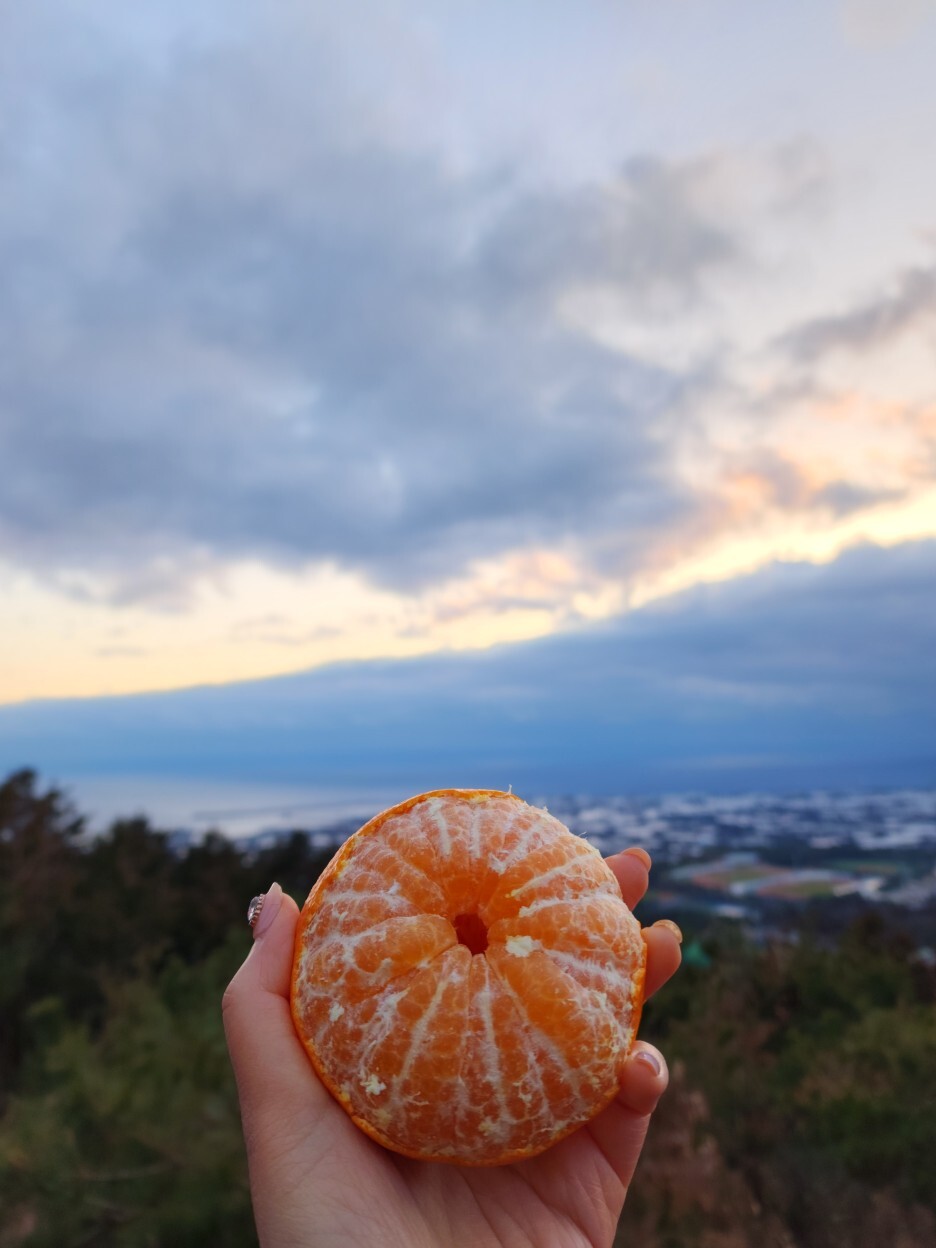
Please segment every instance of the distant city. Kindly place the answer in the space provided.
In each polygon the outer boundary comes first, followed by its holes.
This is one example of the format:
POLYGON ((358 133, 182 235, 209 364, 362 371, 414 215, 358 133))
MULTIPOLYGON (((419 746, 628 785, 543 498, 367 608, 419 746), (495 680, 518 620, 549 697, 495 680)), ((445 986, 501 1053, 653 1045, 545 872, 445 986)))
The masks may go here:
POLYGON ((920 911, 936 905, 936 790, 904 790, 891 792, 846 794, 815 792, 797 795, 665 796, 655 800, 610 799, 597 802, 584 798, 557 800, 549 808, 570 827, 609 854, 631 843, 645 846, 653 857, 655 902, 704 911, 726 918, 755 921, 802 904, 856 898, 920 911))
MULTIPOLYGON (((653 798, 571 796, 530 798, 608 855, 629 845, 645 846, 654 859, 652 905, 754 924, 758 931, 764 923, 816 903, 877 902, 909 911, 927 912, 936 906, 936 789, 867 793, 814 792, 795 795, 750 794, 734 796, 670 795, 653 798)), ((314 844, 324 849, 339 845, 364 819, 345 818, 307 833, 314 844)), ((240 841, 260 849, 283 835, 285 828, 271 826, 240 841)), ((843 906, 843 914, 853 914, 854 907, 843 906)))

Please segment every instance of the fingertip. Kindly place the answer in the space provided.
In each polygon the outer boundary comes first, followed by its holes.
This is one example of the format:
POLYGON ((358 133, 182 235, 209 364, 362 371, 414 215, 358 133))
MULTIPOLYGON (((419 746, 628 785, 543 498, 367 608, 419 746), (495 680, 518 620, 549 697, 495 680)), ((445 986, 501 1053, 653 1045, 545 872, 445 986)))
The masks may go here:
POLYGON ((651 1113, 668 1085, 669 1075, 667 1064, 662 1054, 654 1045, 641 1041, 636 1041, 623 1069, 618 1096, 618 1102, 642 1117, 651 1113))
POLYGON ((232 980, 225 995, 226 1008, 258 992, 271 993, 288 999, 294 950, 295 932, 299 911, 293 899, 284 892, 278 883, 274 883, 267 890, 256 922, 252 929, 252 946, 246 958, 232 980))
POLYGON ((265 893, 251 902, 251 908, 256 916, 251 923, 252 936, 255 942, 263 936, 266 931, 270 929, 279 911, 284 895, 280 885, 274 882, 265 893))
POLYGON ((651 1116, 668 1084, 668 1069, 662 1054, 652 1045, 636 1040, 623 1066, 617 1094, 613 1102, 589 1124, 588 1130, 612 1165, 620 1181, 626 1188, 630 1182, 646 1135, 651 1116))
POLYGON ((637 858, 649 872, 652 866, 652 859, 647 850, 639 846, 633 846, 621 851, 625 854, 637 858))
POLYGON ((680 966, 682 956, 680 943, 669 925, 660 923, 641 930, 641 934, 647 948, 646 974, 644 988, 644 998, 649 998, 673 976, 680 966))
POLYGON ((633 910, 646 893, 649 882, 649 871, 647 863, 649 856, 646 851, 632 852, 632 850, 625 850, 606 859, 607 864, 613 872, 618 882, 624 903, 633 910))
POLYGON ((663 928, 671 933, 678 943, 681 945, 683 941, 683 937, 682 932, 678 925, 672 920, 664 918, 656 921, 652 926, 659 928, 663 928))
POLYGON ((275 912, 265 930, 255 934, 255 947, 260 957, 260 968, 259 981, 261 989, 285 997, 289 996, 295 940, 295 934, 299 911, 295 901, 281 890, 277 883, 273 887, 278 893, 275 912))

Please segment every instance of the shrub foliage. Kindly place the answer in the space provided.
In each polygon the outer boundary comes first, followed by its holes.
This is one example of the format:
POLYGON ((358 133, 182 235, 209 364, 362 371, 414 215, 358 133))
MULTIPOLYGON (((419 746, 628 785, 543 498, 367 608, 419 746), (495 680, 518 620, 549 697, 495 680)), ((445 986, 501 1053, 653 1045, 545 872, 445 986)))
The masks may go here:
MULTIPOLYGON (((89 837, 83 820, 59 791, 42 789, 34 773, 21 770, 0 786, 0 1245, 136 1247, 255 1244, 236 1099, 221 1026, 219 997, 247 948, 245 903, 274 879, 301 902, 327 858, 300 831, 255 854, 216 834, 183 848, 142 818, 116 821, 104 836, 89 837)), ((871 913, 838 941, 750 945, 728 927, 704 934, 701 955, 648 1007, 644 1033, 665 1048, 674 1068, 674 1086, 653 1130, 620 1234, 622 1243, 650 1248, 783 1243, 807 1246, 929 1242, 936 1225, 936 981, 927 960, 879 914, 871 913)))

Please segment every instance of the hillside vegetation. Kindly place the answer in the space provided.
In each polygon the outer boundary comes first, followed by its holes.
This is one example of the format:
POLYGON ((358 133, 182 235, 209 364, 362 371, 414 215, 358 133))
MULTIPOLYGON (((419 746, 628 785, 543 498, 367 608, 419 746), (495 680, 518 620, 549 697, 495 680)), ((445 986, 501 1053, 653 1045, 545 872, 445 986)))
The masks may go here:
MULTIPOLYGON (((325 860, 299 831, 263 852, 247 853, 218 834, 181 849, 142 818, 116 822, 102 837, 90 838, 77 811, 25 770, 0 786, 0 1246, 135 1248, 255 1245, 235 1093, 221 1028, 220 993, 248 949, 245 903, 275 879, 301 902, 325 860)), ((730 926, 704 932, 692 959, 647 1011, 643 1033, 664 1048, 673 1066, 673 1084, 656 1119, 619 1233, 619 1242, 641 1248, 758 1248, 893 1245, 900 1248, 936 1243, 936 978, 931 963, 902 933, 871 912, 834 944, 802 940, 760 948, 745 944, 730 926)))

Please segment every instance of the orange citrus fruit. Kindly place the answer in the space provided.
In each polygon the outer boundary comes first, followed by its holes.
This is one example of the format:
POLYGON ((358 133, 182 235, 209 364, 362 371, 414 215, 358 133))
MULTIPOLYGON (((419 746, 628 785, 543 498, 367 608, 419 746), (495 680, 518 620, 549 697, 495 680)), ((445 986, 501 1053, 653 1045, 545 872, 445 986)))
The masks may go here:
POLYGON ((623 901, 615 876, 596 850, 548 814, 505 792, 444 790, 418 796, 376 816, 343 845, 312 889, 298 923, 292 982, 292 1012, 297 1031, 320 1078, 357 1124, 377 1142, 409 1157, 471 1165, 495 1165, 535 1155, 588 1120, 612 1100, 636 1032, 643 998, 645 947, 638 923, 623 901))

